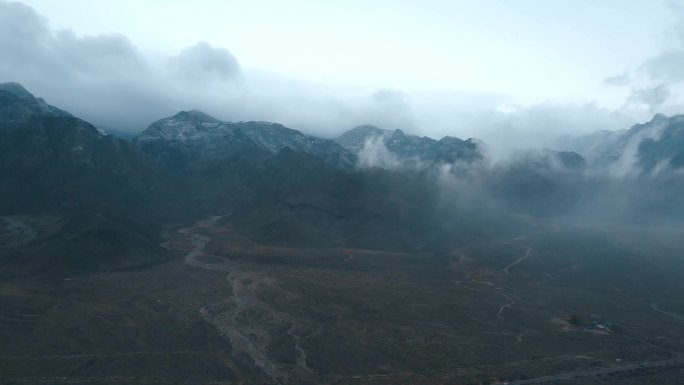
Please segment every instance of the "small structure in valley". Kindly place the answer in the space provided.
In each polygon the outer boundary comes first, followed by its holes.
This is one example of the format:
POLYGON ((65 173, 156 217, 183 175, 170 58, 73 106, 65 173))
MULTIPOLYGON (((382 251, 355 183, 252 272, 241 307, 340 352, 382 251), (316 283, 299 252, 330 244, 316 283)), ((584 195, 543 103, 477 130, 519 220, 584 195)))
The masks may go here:
POLYGON ((615 325, 611 322, 607 320, 599 319, 592 319, 585 322, 585 330, 590 331, 600 331, 610 333, 614 332, 615 325))

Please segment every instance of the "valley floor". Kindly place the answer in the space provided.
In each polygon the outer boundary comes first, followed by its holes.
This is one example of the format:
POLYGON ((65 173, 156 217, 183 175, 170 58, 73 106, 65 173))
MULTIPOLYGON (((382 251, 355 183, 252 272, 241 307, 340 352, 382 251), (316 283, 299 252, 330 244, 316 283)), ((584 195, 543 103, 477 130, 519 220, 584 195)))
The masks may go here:
POLYGON ((573 383, 659 384, 678 383, 684 374, 684 303, 679 279, 684 267, 677 257, 681 251, 680 230, 648 232, 637 229, 608 227, 585 229, 570 224, 535 221, 529 233, 493 242, 474 242, 461 249, 428 255, 353 249, 300 249, 260 245, 235 235, 217 216, 170 231, 166 246, 180 257, 176 260, 143 269, 62 278, 7 280, 0 282, 0 382, 4 384, 309 384, 496 384, 573 383))

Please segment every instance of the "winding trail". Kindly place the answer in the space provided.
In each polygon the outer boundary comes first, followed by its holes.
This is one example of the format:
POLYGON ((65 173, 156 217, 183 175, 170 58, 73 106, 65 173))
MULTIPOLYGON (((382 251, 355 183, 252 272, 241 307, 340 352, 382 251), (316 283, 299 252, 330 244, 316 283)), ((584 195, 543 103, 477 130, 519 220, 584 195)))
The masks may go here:
POLYGON ((541 229, 531 233, 519 236, 513 239, 514 242, 518 243, 518 245, 526 249, 525 255, 519 258, 515 261, 511 263, 504 268, 504 272, 507 276, 509 273, 509 269, 514 266, 520 263, 529 257, 533 251, 532 247, 525 245, 519 244, 532 236, 538 234, 547 233, 554 232, 552 233, 560 232, 561 228, 557 225, 553 225, 553 230, 545 230, 541 229))
MULTIPOLYGON (((504 320, 503 313, 506 309, 512 307, 517 301, 508 295, 503 293, 496 293, 510 301, 509 302, 500 306, 495 316, 500 320, 504 320)), ((533 249, 528 246, 524 246, 526 250, 525 254, 513 262, 506 266, 503 270, 506 275, 510 274, 509 273, 509 269, 514 266, 520 263, 526 259, 530 256, 533 249)), ((522 342, 522 337, 520 334, 517 339, 518 342, 522 342)))
POLYGON ((654 310, 661 313, 669 316, 679 321, 684 321, 684 315, 682 315, 664 310, 659 307, 659 306, 662 301, 656 301, 658 302, 651 303, 650 307, 654 310))
MULTIPOLYGON (((511 263, 504 267, 503 271, 505 275, 509 275, 511 268, 521 263, 532 255, 533 248, 526 245, 517 244, 525 249, 525 254, 520 257, 511 263)), ((517 301, 506 294, 500 293, 496 293, 506 298, 510 302, 503 305, 497 310, 496 317, 502 321, 504 318, 502 314, 506 309, 512 307, 517 301)), ((516 243, 521 242, 525 240, 533 235, 543 233, 545 230, 538 230, 532 233, 519 236, 513 239, 516 243)), ((517 337, 518 342, 522 342, 522 334, 517 337)), ((553 231, 556 232, 560 231, 560 227, 555 227, 553 231)), ((499 285, 495 287, 500 288, 499 285)))
POLYGON ((520 263, 529 257, 532 251, 532 248, 528 246, 522 246, 526 248, 526 251, 525 255, 519 258, 515 261, 506 266, 504 269, 505 274, 508 275, 509 273, 509 269, 514 266, 520 263))
POLYGON ((500 307, 496 315, 497 318, 501 320, 505 320, 502 314, 505 309, 510 307, 514 305, 516 301, 506 294, 501 293, 497 293, 505 298, 510 302, 508 303, 500 306, 500 307))

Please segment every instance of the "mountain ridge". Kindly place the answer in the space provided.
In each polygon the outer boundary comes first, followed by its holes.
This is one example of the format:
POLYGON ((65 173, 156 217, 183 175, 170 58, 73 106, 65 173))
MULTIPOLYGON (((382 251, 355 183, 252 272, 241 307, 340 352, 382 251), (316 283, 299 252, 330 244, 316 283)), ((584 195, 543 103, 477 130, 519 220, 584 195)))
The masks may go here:
POLYGON ((381 145, 397 158, 402 163, 406 165, 417 162, 430 165, 451 164, 458 162, 474 163, 483 160, 482 147, 483 143, 476 139, 470 138, 466 140, 450 136, 445 136, 438 140, 426 136, 408 135, 399 129, 393 131, 383 129, 370 125, 362 125, 354 128, 337 137, 335 141, 357 156, 364 153, 369 147, 381 145))
MULTIPOLYGON (((82 228, 63 226, 51 233, 57 238, 37 240, 30 248, 43 241, 46 248, 71 253, 63 240, 86 239, 94 244, 107 245, 107 237, 125 240, 123 244, 161 256, 165 253, 153 246, 163 230, 162 219, 191 220, 211 212, 230 213, 222 221, 241 235, 267 243, 303 245, 314 240, 324 247, 340 246, 418 250, 452 247, 469 236, 487 233, 487 226, 496 227, 496 212, 516 212, 541 216, 559 216, 581 209, 592 214, 591 205, 610 206, 619 214, 621 202, 612 199, 625 181, 602 172, 576 152, 551 150, 529 151, 503 164, 487 164, 482 142, 446 136, 438 140, 362 125, 342 135, 337 141, 312 137, 274 122, 224 122, 194 109, 157 120, 130 142, 103 133, 94 126, 52 106, 45 107, 23 87, 14 84, 0 87, 0 215, 39 214, 60 217, 58 223, 82 223, 82 228), (372 149, 395 160, 387 167, 359 163, 372 149)), ((626 131, 629 147, 641 185, 622 191, 625 201, 634 202, 634 213, 678 217, 684 208, 671 198, 684 188, 675 174, 663 171, 671 168, 676 171, 681 163, 684 117, 660 117, 626 131), (645 177, 660 169, 658 178, 645 177), (642 135, 655 129, 658 135, 642 135)), ((131 265, 132 261, 105 260, 80 265, 94 268, 113 268, 131 265)), ((117 255, 103 250, 100 255, 117 255)))
POLYGON ((180 157, 195 157, 208 161, 215 161, 241 152, 247 147, 254 152, 261 152, 263 156, 274 154, 287 147, 318 156, 330 165, 345 169, 353 168, 355 161, 355 157, 333 141, 307 136, 300 132, 277 123, 260 121, 238 122, 227 122, 216 119, 200 111, 181 111, 175 115, 157 120, 146 129, 134 137, 132 142, 153 157, 162 159, 169 150, 163 146, 159 148, 152 143, 166 142, 180 157))

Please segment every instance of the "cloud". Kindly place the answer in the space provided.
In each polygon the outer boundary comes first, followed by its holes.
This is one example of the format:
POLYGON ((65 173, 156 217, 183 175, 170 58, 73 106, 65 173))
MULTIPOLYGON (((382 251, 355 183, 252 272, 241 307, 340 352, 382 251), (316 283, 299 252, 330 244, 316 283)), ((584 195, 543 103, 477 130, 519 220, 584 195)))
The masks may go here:
POLYGON ((450 123, 449 129, 451 134, 463 138, 474 136, 486 144, 488 154, 492 160, 500 160, 508 158, 516 154, 518 150, 548 147, 554 149, 564 149, 564 140, 569 135, 579 135, 606 130, 614 131, 628 128, 640 119, 647 120, 651 118, 648 114, 640 115, 641 110, 636 112, 615 110, 604 108, 594 103, 557 103, 550 102, 530 105, 504 104, 499 107, 492 106, 466 111, 454 109, 442 111, 438 114, 450 123))
POLYGON ((372 168, 395 169, 400 168, 402 165, 400 160, 385 147, 385 138, 381 136, 376 136, 374 137, 370 137, 365 140, 364 145, 358 155, 358 166, 365 168, 372 168))
POLYGON ((45 48, 49 48, 49 41, 52 37, 47 25, 47 20, 38 15, 33 9, 20 3, 14 3, 0 2, 0 28, 2 32, 0 36, 0 48, 5 54, 0 64, 1 68, 21 68, 31 71, 35 64, 41 64, 43 61, 41 56, 45 54, 45 48))
POLYGON ((364 124, 378 125, 388 129, 415 130, 415 120, 410 102, 410 97, 406 94, 400 91, 389 89, 379 89, 371 94, 363 111, 361 111, 360 116, 364 124))
POLYGON ((404 93, 397 91, 389 89, 380 89, 375 92, 371 95, 371 99, 379 103, 387 104, 391 106, 397 106, 404 109, 409 109, 408 98, 404 93))
POLYGON ((0 81, 17 81, 49 102, 100 126, 127 131, 140 131, 156 119, 186 109, 199 109, 225 120, 273 120, 322 136, 331 136, 356 125, 370 121, 385 126, 399 126, 411 120, 408 104, 398 92, 362 90, 339 90, 287 79, 276 75, 241 68, 236 58, 226 49, 199 42, 162 61, 150 61, 125 35, 115 34, 82 37, 69 30, 51 31, 47 20, 25 4, 0 1, 0 51, 4 53, 0 65, 0 81))
POLYGON ((49 29, 47 20, 39 15, 31 8, 19 3, 0 2, 0 49, 5 54, 0 64, 1 73, 28 73, 34 76, 41 74, 46 78, 53 76, 66 76, 69 81, 82 76, 97 79, 116 77, 120 75, 143 71, 145 66, 143 59, 131 42, 124 35, 116 34, 79 38, 72 31, 63 30, 53 34, 49 29))
POLYGON ((643 170, 638 166, 639 158, 639 149, 642 141, 646 139, 659 140, 665 127, 665 124, 661 123, 652 125, 630 137, 620 157, 615 163, 610 166, 610 172, 615 176, 621 177, 633 175, 636 175, 643 170))
POLYGON ((79 38, 72 31, 65 30, 58 32, 52 43, 54 50, 60 54, 54 56, 54 62, 58 62, 64 67, 60 71, 87 78, 92 81, 97 81, 101 79, 137 80, 140 73, 145 74, 150 70, 136 48, 127 37, 119 34, 103 35, 79 38))
POLYGON ((675 50, 661 53, 647 60, 641 65, 640 70, 654 81, 659 81, 669 83, 678 83, 684 81, 684 49, 680 50, 675 50))
POLYGON ((227 50, 223 48, 215 48, 206 42, 199 42, 195 45, 187 48, 181 51, 179 55, 171 59, 170 63, 176 75, 181 79, 189 83, 208 83, 214 81, 226 81, 234 79, 240 75, 240 67, 235 57, 227 50))
POLYGON ((675 36, 674 42, 669 44, 668 48, 650 57, 644 59, 642 63, 633 69, 633 77, 626 74, 610 77, 605 79, 606 84, 621 86, 631 85, 631 91, 626 100, 622 110, 637 110, 641 109, 653 113, 678 114, 684 112, 681 106, 684 95, 684 8, 680 5, 670 2, 670 9, 677 18, 677 22, 669 28, 671 36, 675 36))
MULTIPOLYGON (((153 121, 181 110, 198 109, 225 120, 264 120, 275 121, 314 135, 331 138, 357 125, 366 124, 439 138, 445 135, 480 138, 487 142, 493 153, 501 155, 506 151, 543 145, 562 133, 583 133, 595 130, 626 128, 637 120, 627 111, 617 112, 592 105, 548 103, 524 106, 514 104, 510 96, 490 93, 409 91, 386 88, 336 87, 304 82, 240 66, 239 61, 227 49, 200 42, 162 60, 152 60, 123 34, 80 36, 69 30, 52 31, 47 20, 26 5, 0 0, 0 52, 4 53, 0 65, 0 81, 17 81, 48 102, 102 127, 135 132, 145 128, 153 121)), ((658 102, 664 91, 636 95, 633 100, 658 102)))
POLYGON ((631 80, 631 79, 628 73, 623 73, 623 74, 607 77, 604 79, 604 83, 613 86, 626 86, 630 84, 631 80))
POLYGON ((666 85, 662 84, 653 87, 639 88, 634 88, 628 99, 628 103, 632 103, 638 105, 643 105, 648 107, 649 111, 655 112, 657 107, 666 102, 671 95, 670 91, 666 85))
POLYGON ((47 20, 39 15, 31 8, 23 4, 0 1, 0 51, 4 53, 0 64, 0 81, 19 81, 37 95, 46 97, 50 103, 66 108, 77 115, 104 125, 117 124, 130 127, 139 123, 135 116, 150 110, 158 112, 164 97, 151 91, 157 84, 154 73, 142 55, 127 37, 118 34, 78 37, 70 30, 51 31, 47 20))

